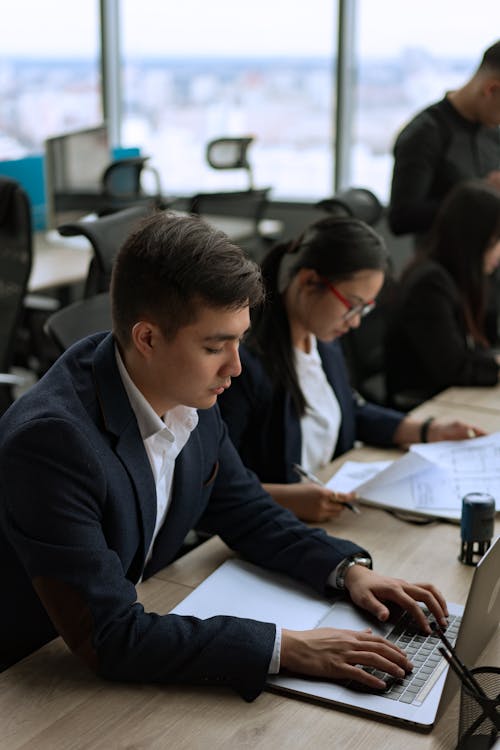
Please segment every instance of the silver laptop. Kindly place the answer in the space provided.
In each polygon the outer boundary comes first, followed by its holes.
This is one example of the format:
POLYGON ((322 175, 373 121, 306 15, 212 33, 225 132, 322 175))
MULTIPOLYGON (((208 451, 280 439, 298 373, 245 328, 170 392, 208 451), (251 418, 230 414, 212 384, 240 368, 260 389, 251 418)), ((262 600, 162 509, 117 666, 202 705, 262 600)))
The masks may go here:
MULTIPOLYGON (((437 651, 440 641, 437 636, 425 637, 411 628, 404 630, 400 621, 382 625, 343 599, 331 604, 308 589, 284 576, 266 571, 240 560, 228 560, 173 610, 174 614, 193 615, 203 618, 224 614, 275 622, 278 626, 297 629, 328 626, 359 630, 368 627, 386 637, 395 639, 409 653, 414 666, 414 672, 401 682, 396 681, 386 693, 367 692, 354 685, 339 684, 318 679, 279 675, 269 676, 268 689, 314 699, 350 710, 371 715, 425 731, 431 729, 441 711, 459 686, 457 676, 449 671, 446 662, 437 651)), ((448 639, 455 644, 456 651, 466 665, 473 666, 495 631, 500 619, 500 536, 494 542, 475 570, 465 608, 460 605, 448 604, 450 623, 447 633, 448 639)))

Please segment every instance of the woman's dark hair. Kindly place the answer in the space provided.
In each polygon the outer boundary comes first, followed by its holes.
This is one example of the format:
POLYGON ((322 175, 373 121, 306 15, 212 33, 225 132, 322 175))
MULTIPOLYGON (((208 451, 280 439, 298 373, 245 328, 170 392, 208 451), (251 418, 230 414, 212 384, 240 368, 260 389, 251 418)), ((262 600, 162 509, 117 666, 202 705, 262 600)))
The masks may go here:
MULTIPOLYGON (((388 254, 382 239, 372 228, 360 220, 349 217, 328 217, 313 224, 298 239, 277 245, 269 251, 262 264, 262 270, 266 291, 265 303, 252 310, 252 327, 244 343, 261 358, 267 371, 275 384, 279 384, 289 391, 298 414, 304 415, 306 401, 300 388, 295 368, 293 348, 288 318, 282 295, 284 289, 301 268, 313 269, 321 276, 334 283, 352 278, 358 272, 364 270, 379 270, 385 273, 388 267, 388 254)), ((325 285, 325 293, 329 293, 325 285)))
POLYGON ((486 306, 488 293, 488 279, 484 271, 484 254, 500 237, 500 192, 483 181, 471 180, 459 184, 450 192, 441 205, 433 225, 427 256, 441 264, 452 276, 462 297, 465 321, 470 334, 476 342, 486 346, 490 346, 484 331, 486 306))
POLYGON ((167 340, 174 338, 178 330, 196 319, 201 304, 216 308, 240 309, 245 306, 260 304, 263 298, 263 284, 260 270, 256 263, 247 258, 239 247, 235 246, 223 232, 217 230, 198 217, 177 215, 162 210, 141 222, 119 251, 114 263, 111 284, 113 331, 118 342, 124 348, 129 344, 133 325, 147 315, 158 324, 167 340))

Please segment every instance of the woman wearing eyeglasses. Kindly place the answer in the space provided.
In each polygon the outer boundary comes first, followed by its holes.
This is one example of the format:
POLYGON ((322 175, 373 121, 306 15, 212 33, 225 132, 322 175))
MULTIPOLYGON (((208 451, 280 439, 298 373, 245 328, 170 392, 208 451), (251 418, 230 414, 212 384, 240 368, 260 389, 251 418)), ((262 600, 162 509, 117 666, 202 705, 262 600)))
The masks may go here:
POLYGON ((384 280, 388 256, 382 240, 373 229, 361 221, 350 218, 326 218, 314 224, 298 240, 272 248, 262 265, 266 289, 266 303, 252 315, 252 327, 240 350, 242 372, 218 400, 230 434, 246 465, 255 472, 274 499, 305 520, 319 522, 338 515, 344 507, 337 500, 350 500, 311 482, 301 482, 293 467, 297 463, 313 474, 333 458, 352 448, 356 440, 382 446, 405 445, 423 440, 462 439, 481 432, 459 422, 444 423, 430 422, 422 423, 399 412, 364 402, 351 390, 338 338, 350 329, 360 325, 362 317, 372 310, 384 280))

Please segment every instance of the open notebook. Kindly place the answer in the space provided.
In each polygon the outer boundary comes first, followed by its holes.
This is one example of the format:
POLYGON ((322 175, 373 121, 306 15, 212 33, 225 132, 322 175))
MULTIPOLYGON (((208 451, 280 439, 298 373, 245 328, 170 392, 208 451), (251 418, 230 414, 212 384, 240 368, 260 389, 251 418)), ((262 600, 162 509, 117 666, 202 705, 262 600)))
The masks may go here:
MULTIPOLYGON (((222 565, 173 610, 172 614, 193 615, 203 619, 222 614, 273 622, 282 627, 299 630, 328 625, 340 628, 360 629, 370 627, 385 636, 393 625, 381 625, 343 599, 333 603, 286 576, 264 570, 242 560, 229 560, 222 565)), ((458 686, 454 673, 447 679, 448 668, 442 661, 428 689, 418 690, 416 701, 408 702, 388 695, 368 693, 338 684, 317 679, 278 675, 269 676, 268 685, 270 689, 320 701, 424 730, 430 730, 436 719, 438 710, 458 686), (446 680, 448 684, 444 700, 443 695, 446 680)), ((467 665, 473 666, 478 656, 493 634, 500 618, 500 583, 498 577, 500 566, 500 540, 497 539, 475 570, 465 610, 462 606, 449 604, 450 615, 456 618, 456 636, 452 635, 458 653, 467 665)))

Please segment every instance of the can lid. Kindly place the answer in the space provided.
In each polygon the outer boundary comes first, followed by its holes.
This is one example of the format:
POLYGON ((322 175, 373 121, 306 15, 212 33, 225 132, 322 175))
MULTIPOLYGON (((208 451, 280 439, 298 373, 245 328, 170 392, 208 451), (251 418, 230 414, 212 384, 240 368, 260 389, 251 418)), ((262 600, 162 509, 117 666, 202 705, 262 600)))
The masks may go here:
POLYGON ((490 506, 491 504, 495 505, 495 500, 489 493, 481 492, 473 492, 466 494, 463 498, 463 504, 473 504, 490 506))

